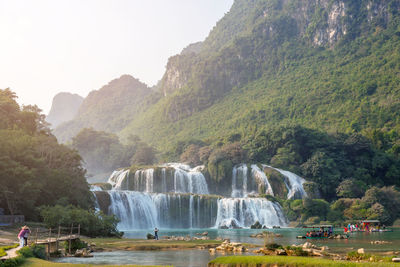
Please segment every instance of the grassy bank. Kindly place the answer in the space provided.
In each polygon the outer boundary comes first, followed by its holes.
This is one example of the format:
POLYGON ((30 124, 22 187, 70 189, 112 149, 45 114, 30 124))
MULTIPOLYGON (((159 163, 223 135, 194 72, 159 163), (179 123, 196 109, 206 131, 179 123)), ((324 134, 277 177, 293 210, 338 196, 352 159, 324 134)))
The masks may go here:
MULTIPOLYGON (((92 266, 99 267, 105 266, 109 267, 116 266, 118 265, 99 265, 81 264, 61 263, 56 263, 39 259, 35 258, 29 258, 31 259, 27 259, 23 265, 20 266, 23 267, 66 267, 70 266, 77 267, 88 267, 92 266)), ((138 267, 143 265, 123 265, 126 267, 138 267)), ((145 266, 148 267, 152 267, 150 266, 145 266)))
POLYGON ((232 267, 236 266, 247 267, 256 267, 260 266, 267 267, 271 266, 298 267, 366 267, 383 267, 400 266, 400 264, 393 263, 389 262, 364 262, 336 261, 331 260, 327 259, 306 257, 277 256, 228 256, 226 257, 219 257, 211 261, 208 266, 211 267, 232 267))
POLYGON ((210 240, 198 240, 186 241, 164 240, 157 240, 134 239, 102 238, 81 238, 89 244, 94 243, 96 244, 96 248, 100 248, 107 251, 122 250, 154 250, 177 249, 190 249, 204 247, 202 248, 207 248, 216 247, 222 243, 222 241, 210 240))

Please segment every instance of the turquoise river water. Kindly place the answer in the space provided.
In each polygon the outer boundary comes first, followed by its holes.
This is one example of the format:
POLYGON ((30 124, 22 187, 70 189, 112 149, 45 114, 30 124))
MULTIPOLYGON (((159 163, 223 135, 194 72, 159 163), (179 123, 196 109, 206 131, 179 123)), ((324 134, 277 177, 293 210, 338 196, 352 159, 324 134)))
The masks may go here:
MULTIPOLYGON (((212 255, 206 250, 177 250, 155 251, 126 251, 104 252, 94 253, 94 258, 61 258, 54 261, 61 262, 92 264, 104 264, 123 265, 130 264, 153 265, 172 265, 178 267, 200 267, 207 266, 208 262, 221 254, 212 255)), ((352 233, 349 239, 345 240, 333 240, 329 239, 315 240, 307 240, 318 246, 328 246, 332 252, 344 253, 360 248, 364 248, 367 253, 378 253, 386 251, 400 250, 400 228, 394 228, 393 232, 375 233, 352 233), (383 240, 391 243, 381 245, 371 244, 371 241, 383 240)), ((189 235, 194 237, 197 233, 208 232, 211 239, 219 237, 228 238, 233 242, 239 242, 263 245, 264 240, 248 237, 252 234, 261 232, 264 230, 240 229, 194 229, 168 230, 160 229, 159 236, 184 236, 189 235)), ((296 228, 283 228, 279 229, 269 229, 267 230, 284 235, 283 237, 275 238, 274 242, 284 245, 301 244, 307 241, 303 239, 296 239, 296 236, 305 234, 306 229, 296 228)), ((136 238, 145 239, 147 233, 151 233, 151 231, 139 230, 141 231, 126 231, 124 237, 129 238, 136 238)), ((342 229, 336 229, 334 233, 342 233, 342 229)))

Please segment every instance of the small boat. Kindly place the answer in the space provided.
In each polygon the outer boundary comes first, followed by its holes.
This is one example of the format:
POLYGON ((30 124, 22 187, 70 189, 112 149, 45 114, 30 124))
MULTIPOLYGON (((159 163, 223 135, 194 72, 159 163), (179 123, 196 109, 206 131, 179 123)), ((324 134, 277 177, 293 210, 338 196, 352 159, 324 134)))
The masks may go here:
POLYGON ((324 239, 333 238, 334 235, 333 230, 333 225, 315 225, 311 226, 306 226, 302 228, 309 228, 313 229, 313 230, 307 233, 304 237, 307 239, 324 239), (318 229, 318 231, 315 231, 315 229, 318 229))

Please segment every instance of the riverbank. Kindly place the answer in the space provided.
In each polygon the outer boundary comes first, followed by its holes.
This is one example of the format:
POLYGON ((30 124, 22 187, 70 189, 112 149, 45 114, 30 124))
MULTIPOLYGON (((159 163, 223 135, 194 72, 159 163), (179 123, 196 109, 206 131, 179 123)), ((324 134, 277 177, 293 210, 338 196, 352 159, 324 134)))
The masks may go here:
MULTIPOLYGON (((91 266, 98 267, 110 267, 119 266, 117 265, 101 265, 81 264, 61 263, 57 263, 39 259, 35 258, 29 258, 31 259, 27 259, 23 265, 20 266, 23 267, 66 267, 70 266, 75 267, 93 267, 91 266)), ((143 265, 124 265, 124 267, 140 267, 143 265)), ((148 267, 162 267, 159 265, 154 265, 152 266, 145 266, 148 267)), ((167 265, 163 265, 163 267, 173 267, 168 265, 167 265)))
POLYGON ((384 262, 362 262, 340 261, 336 261, 327 259, 319 258, 306 257, 282 256, 228 256, 226 257, 219 257, 209 262, 208 267, 255 267, 257 266, 268 267, 272 266, 277 267, 345 267, 389 267, 400 266, 400 263, 384 262))
MULTIPOLYGON (((125 251, 150 250, 157 250, 180 249, 203 249, 214 248, 221 245, 222 241, 216 240, 192 240, 188 241, 180 240, 151 240, 139 239, 99 238, 83 238, 81 239, 89 244, 95 244, 95 251, 114 251, 121 250, 125 251)), ((247 244, 252 247, 256 247, 255 245, 247 244)))

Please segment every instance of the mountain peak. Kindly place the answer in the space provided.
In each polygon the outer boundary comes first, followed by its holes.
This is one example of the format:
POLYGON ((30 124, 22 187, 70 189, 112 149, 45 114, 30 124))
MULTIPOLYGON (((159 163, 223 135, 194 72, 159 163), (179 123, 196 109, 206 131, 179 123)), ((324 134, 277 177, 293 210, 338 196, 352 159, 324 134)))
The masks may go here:
POLYGON ((46 119, 52 126, 54 128, 61 124, 74 118, 77 113, 82 102, 84 98, 77 94, 73 94, 68 92, 61 92, 57 94, 53 97, 51 109, 46 119))

